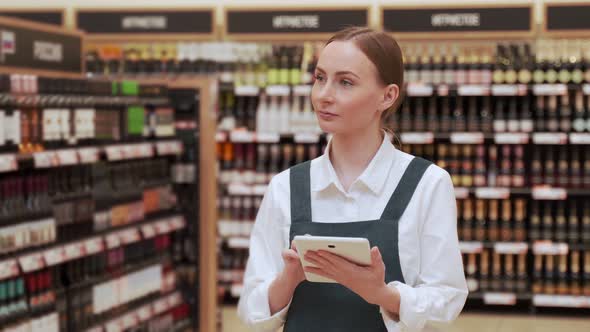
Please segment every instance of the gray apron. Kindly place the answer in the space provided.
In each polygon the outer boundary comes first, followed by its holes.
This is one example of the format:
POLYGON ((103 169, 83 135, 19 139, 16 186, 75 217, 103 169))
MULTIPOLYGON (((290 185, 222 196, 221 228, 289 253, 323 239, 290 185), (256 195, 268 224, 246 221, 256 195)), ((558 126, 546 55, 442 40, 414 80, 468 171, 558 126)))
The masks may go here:
MULTIPOLYGON (((355 237, 368 238, 370 245, 379 247, 386 269, 384 282, 388 283, 395 281, 404 282, 399 259, 398 244, 398 222, 412 197, 415 190, 426 169, 431 165, 430 161, 415 157, 408 166, 384 210, 380 220, 338 223, 322 223, 312 222, 310 182, 310 161, 294 166, 290 170, 291 221, 290 234, 290 243, 295 236, 308 234, 318 236, 355 237)), ((284 328, 284 332, 333 332, 353 331, 358 332, 387 331, 379 307, 368 303, 359 296, 340 284, 303 282, 295 290, 284 328)))

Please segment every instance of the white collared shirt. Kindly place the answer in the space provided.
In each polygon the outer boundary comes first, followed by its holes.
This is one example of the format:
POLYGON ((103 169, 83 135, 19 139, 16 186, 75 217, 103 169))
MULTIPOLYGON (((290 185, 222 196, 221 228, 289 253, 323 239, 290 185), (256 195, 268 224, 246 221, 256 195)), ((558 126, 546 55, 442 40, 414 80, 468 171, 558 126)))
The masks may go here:
MULTIPOLYGON (((462 310, 468 294, 457 236, 455 195, 449 173, 433 164, 426 171, 404 213, 399 222, 398 243, 401 268, 405 283, 394 281, 388 286, 397 288, 401 297, 399 321, 395 321, 385 310, 381 311, 388 331, 421 331, 430 323, 447 323, 453 321, 462 310)), ((256 331, 275 331, 285 323, 289 305, 271 317, 268 294, 269 286, 284 266, 281 254, 283 250, 290 247, 289 234, 291 221, 290 204, 290 183, 289 170, 285 170, 272 179, 260 207, 250 239, 250 256, 244 276, 244 285, 237 311, 242 320, 256 331)), ((395 148, 386 134, 382 144, 365 171, 352 183, 347 193, 342 187, 329 158, 330 143, 323 155, 313 160, 311 164, 311 179, 312 221, 317 222, 336 223, 379 219, 404 172, 413 157, 395 148)))

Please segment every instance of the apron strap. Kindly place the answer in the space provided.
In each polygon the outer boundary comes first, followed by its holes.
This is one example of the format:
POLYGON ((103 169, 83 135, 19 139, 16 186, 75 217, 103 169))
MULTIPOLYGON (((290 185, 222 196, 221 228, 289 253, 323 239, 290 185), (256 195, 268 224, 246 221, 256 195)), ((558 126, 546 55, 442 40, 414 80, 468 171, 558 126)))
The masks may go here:
POLYGON ((310 169, 311 161, 306 161, 290 168, 290 189, 291 223, 312 223, 311 203, 310 180, 310 169))
POLYGON ((399 220, 403 214, 413 195, 425 171, 432 163, 429 161, 415 156, 407 167, 401 179, 394 192, 390 198, 382 215, 380 220, 399 220))

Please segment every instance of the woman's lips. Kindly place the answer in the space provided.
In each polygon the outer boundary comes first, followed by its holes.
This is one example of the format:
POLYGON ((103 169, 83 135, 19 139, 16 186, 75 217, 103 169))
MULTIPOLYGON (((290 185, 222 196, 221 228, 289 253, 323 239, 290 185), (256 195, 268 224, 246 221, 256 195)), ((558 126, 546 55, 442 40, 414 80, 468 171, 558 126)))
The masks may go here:
POLYGON ((322 120, 331 120, 337 117, 339 116, 333 113, 322 111, 318 111, 318 114, 322 120))

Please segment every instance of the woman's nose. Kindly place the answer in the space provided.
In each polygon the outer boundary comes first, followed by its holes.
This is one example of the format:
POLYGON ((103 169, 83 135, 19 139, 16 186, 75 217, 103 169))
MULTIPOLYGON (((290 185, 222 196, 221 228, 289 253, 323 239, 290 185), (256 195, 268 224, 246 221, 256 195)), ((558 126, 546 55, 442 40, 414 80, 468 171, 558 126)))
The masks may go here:
POLYGON ((318 86, 318 92, 317 96, 319 101, 322 102, 329 102, 333 101, 333 93, 334 93, 332 85, 328 82, 326 84, 322 84, 318 86))

